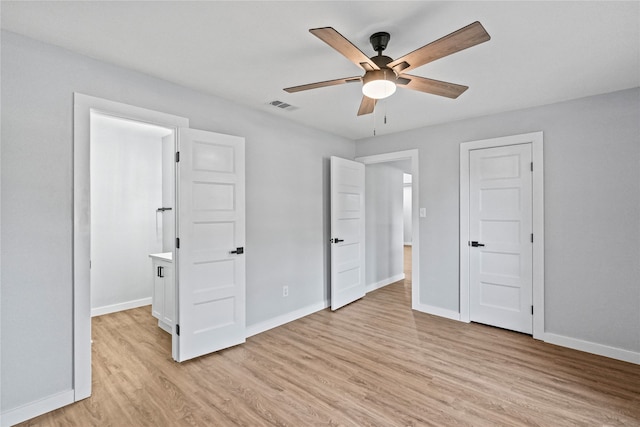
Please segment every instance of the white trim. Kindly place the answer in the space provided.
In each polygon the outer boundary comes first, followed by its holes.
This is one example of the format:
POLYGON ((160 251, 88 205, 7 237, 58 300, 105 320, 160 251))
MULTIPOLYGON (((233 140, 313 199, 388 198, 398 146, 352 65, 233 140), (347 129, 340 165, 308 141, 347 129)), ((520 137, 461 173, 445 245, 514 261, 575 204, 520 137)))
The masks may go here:
POLYGON ((158 125, 171 128, 189 127, 189 119, 78 93, 74 93, 73 140, 73 292, 73 380, 74 400, 77 401, 91 396, 91 316, 90 293, 90 172, 90 115, 92 111, 114 116, 158 125))
POLYGON ((412 246, 412 242, 404 242, 404 246, 412 246))
POLYGON ((635 352, 614 347, 564 336, 550 333, 545 333, 543 339, 545 342, 556 345, 611 358, 635 364, 640 364, 640 352, 635 352))
POLYGON ((401 273, 396 275, 371 284, 366 285, 366 291, 367 293, 381 288, 389 285, 405 278, 405 273, 401 273))
POLYGON ((74 403, 74 390, 67 390, 53 395, 7 411, 1 414, 1 426, 6 427, 14 425, 41 415, 64 406, 74 403))
POLYGON ((412 190, 412 287, 412 309, 422 311, 420 300, 420 258, 419 231, 420 225, 419 208, 420 204, 419 195, 419 151, 415 149, 401 151, 367 156, 358 157, 354 160, 367 164, 372 164, 390 162, 400 160, 411 160, 412 190))
POLYGON ((530 143, 532 147, 532 160, 534 165, 532 180, 532 211, 533 219, 532 224, 534 236, 533 249, 533 279, 532 284, 534 312, 533 317, 533 337, 542 340, 545 332, 544 321, 544 195, 543 131, 530 133, 462 143, 460 147, 460 233, 459 237, 460 259, 460 320, 464 322, 470 322, 469 303, 469 250, 468 246, 469 226, 469 151, 478 149, 530 143))
POLYGON ((246 336, 247 338, 294 321, 330 307, 330 301, 324 301, 307 306, 302 308, 267 320, 247 327, 246 330, 246 336))
POLYGON ((453 320, 460 321, 460 315, 457 311, 445 309, 438 307, 425 304, 420 304, 416 310, 429 314, 453 320))
POLYGON ((152 304, 152 299, 153 298, 149 297, 125 302, 116 304, 93 308, 91 310, 91 317, 94 317, 117 312, 127 310, 144 306, 152 304))

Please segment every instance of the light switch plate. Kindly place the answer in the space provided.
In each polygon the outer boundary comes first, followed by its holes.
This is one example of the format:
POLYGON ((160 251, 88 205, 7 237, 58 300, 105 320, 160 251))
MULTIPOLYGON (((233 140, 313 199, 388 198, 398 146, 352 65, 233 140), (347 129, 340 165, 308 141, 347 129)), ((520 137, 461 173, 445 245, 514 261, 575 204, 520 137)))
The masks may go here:
POLYGON ((420 208, 420 209, 419 213, 420 217, 426 217, 426 208, 420 208))

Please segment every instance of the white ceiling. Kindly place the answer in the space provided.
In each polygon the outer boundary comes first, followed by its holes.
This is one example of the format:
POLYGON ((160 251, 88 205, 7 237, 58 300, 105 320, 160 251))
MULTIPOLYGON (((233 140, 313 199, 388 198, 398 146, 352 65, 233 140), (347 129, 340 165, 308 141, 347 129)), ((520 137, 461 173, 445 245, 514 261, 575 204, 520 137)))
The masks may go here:
POLYGON ((640 2, 595 2, 573 1, 498 2, 304 1, 207 1, 193 2, 73 1, 1 1, 2 28, 189 87, 353 139, 371 136, 375 126, 377 135, 640 86, 640 2), (491 36, 492 40, 413 70, 412 74, 468 85, 469 89, 456 100, 400 89, 390 98, 378 104, 375 115, 356 117, 361 97, 361 84, 355 83, 290 94, 281 90, 285 87, 363 74, 361 70, 307 31, 311 28, 331 26, 372 57, 369 35, 380 30, 390 32, 391 39, 385 55, 396 58, 475 21, 480 21, 491 36), (300 108, 288 112, 266 104, 277 99, 300 108))

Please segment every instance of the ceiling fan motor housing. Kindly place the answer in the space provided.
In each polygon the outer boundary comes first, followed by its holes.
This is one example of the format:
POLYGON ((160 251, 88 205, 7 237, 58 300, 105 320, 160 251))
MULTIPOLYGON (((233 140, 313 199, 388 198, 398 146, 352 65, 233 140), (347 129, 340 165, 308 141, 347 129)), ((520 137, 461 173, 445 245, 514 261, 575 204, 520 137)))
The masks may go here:
POLYGON ((370 42, 374 50, 380 54, 385 50, 390 39, 390 34, 386 32, 377 32, 370 36, 370 42))
POLYGON ((395 81, 397 77, 397 73, 392 69, 386 66, 388 63, 392 62, 392 58, 384 55, 379 55, 370 58, 381 70, 367 71, 363 78, 365 83, 369 80, 382 79, 391 81, 395 81))

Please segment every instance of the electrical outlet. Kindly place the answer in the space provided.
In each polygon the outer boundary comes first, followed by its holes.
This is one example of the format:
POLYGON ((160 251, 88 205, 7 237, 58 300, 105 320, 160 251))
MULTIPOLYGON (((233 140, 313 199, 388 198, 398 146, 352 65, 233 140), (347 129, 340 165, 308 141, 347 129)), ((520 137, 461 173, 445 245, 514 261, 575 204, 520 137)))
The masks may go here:
POLYGON ((289 293, 289 291, 288 286, 283 286, 282 291, 283 297, 288 297, 289 293))

